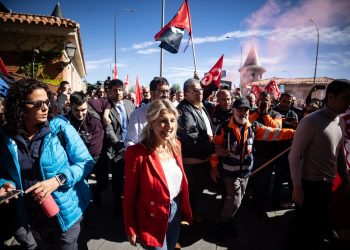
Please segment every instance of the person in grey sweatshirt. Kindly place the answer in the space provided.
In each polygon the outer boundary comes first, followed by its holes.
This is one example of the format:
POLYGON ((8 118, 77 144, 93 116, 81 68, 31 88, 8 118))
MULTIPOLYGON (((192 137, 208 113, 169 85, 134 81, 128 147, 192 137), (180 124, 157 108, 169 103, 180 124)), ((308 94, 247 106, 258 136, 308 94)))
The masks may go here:
POLYGON ((296 205, 296 223, 298 234, 296 242, 304 242, 303 245, 309 249, 318 249, 326 235, 331 229, 327 213, 327 208, 330 202, 332 193, 332 187, 337 171, 341 178, 349 195, 350 193, 350 181, 346 166, 344 151, 344 143, 345 123, 338 115, 343 113, 349 108, 350 102, 350 80, 339 79, 331 82, 328 86, 326 91, 325 104, 323 108, 313 113, 308 115, 300 121, 296 131, 289 156, 290 170, 293 183, 293 190, 292 197, 296 205))

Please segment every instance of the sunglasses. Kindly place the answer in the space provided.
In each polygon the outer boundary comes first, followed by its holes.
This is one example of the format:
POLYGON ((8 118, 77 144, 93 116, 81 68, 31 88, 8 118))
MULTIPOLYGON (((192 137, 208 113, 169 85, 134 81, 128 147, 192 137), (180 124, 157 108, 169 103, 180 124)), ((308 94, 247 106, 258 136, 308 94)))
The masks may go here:
POLYGON ((47 107, 50 105, 50 100, 48 99, 44 101, 41 100, 37 101, 25 101, 25 104, 29 104, 33 105, 33 107, 38 109, 43 107, 45 103, 47 107))

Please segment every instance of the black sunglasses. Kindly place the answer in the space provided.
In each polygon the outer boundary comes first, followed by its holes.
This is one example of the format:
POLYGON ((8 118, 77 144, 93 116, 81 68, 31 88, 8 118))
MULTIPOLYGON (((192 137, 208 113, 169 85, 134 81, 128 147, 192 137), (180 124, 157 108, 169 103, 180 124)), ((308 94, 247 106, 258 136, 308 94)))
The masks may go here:
POLYGON ((25 101, 25 104, 30 104, 34 106, 34 108, 42 108, 45 103, 48 108, 50 104, 50 100, 48 99, 44 101, 41 100, 37 101, 25 101))

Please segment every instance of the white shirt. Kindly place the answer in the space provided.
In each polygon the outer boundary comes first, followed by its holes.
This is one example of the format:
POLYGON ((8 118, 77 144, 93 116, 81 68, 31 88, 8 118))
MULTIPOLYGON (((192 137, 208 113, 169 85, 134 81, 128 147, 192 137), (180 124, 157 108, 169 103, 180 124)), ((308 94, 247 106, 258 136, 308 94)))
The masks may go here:
POLYGON ((147 110, 150 104, 151 103, 148 103, 141 106, 132 112, 130 116, 129 121, 127 128, 127 132, 124 144, 126 148, 129 146, 136 144, 141 141, 141 133, 143 129, 147 124, 146 113, 147 115, 147 110))
POLYGON ((207 134, 212 137, 213 135, 213 131, 212 131, 210 122, 208 116, 207 116, 205 111, 201 110, 201 112, 203 119, 204 119, 207 130, 207 134))
POLYGON ((171 159, 161 159, 161 163, 166 179, 167 182, 170 195, 170 200, 172 200, 180 193, 181 189, 182 178, 183 178, 182 172, 180 168, 177 164, 175 158, 171 159))

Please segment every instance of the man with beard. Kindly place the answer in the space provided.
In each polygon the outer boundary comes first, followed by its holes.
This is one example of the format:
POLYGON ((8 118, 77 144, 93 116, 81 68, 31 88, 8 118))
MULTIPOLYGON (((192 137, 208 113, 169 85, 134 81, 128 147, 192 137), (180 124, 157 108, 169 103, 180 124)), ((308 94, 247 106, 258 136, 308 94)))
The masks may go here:
POLYGON ((250 174, 253 167, 253 160, 252 149, 255 140, 259 141, 286 140, 291 139, 294 134, 294 130, 290 129, 283 129, 267 127, 258 122, 254 122, 250 123, 248 119, 249 115, 250 104, 248 100, 244 98, 237 98, 233 104, 233 114, 229 120, 219 126, 214 137, 214 142, 216 146, 216 153, 221 159, 220 171, 216 163, 211 160, 211 178, 215 183, 221 174, 226 192, 224 203, 218 223, 226 230, 230 230, 233 234, 235 233, 230 222, 230 220, 238 210, 242 201, 250 174))

